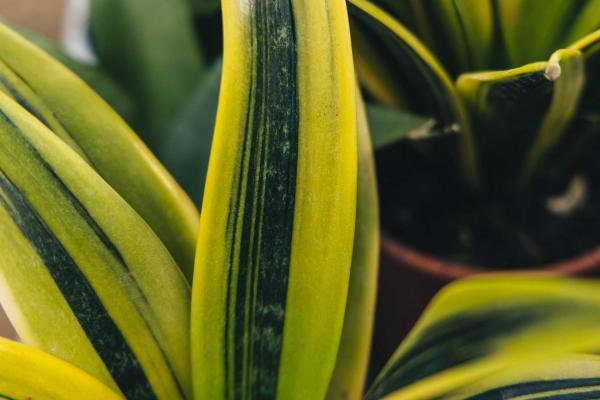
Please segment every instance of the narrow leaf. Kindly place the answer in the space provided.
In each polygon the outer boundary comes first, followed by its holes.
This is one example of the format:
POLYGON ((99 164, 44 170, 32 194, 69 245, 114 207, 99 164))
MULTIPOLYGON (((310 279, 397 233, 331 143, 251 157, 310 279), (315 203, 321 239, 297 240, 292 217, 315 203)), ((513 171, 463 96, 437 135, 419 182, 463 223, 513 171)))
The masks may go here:
POLYGON ((219 107, 204 197, 193 291, 192 328, 192 360, 195 397, 199 399, 238 398, 273 399, 323 399, 334 368, 342 331, 350 271, 356 211, 357 157, 355 79, 346 6, 343 0, 316 2, 309 0, 244 1, 226 0, 222 5, 224 17, 225 49, 219 107))
POLYGON ((122 397, 100 382, 81 370, 55 357, 15 342, 0 338, 0 399, 39 399, 70 400, 79 398, 89 400, 115 400, 122 399, 122 397))
POLYGON ((55 134, 79 152, 89 163, 146 221, 163 241, 189 279, 192 273, 198 218, 198 214, 193 204, 172 178, 124 122, 106 103, 75 75, 43 51, 37 48, 6 27, 0 25, 0 81, 13 98, 53 130, 55 134))
POLYGON ((4 95, 0 93, 0 227, 0 270, 2 286, 0 302, 23 341, 57 356, 86 371, 130 399, 179 399, 189 394, 189 287, 166 248, 137 213, 70 148, 30 114, 4 95))
MULTIPOLYGON (((446 130, 461 131, 464 167, 467 177, 474 186, 478 186, 478 172, 477 161, 473 139, 461 100, 455 91, 453 83, 446 72, 436 59, 419 40, 391 16, 367 0, 350 0, 351 10, 364 32, 369 32, 369 43, 373 46, 380 46, 386 49, 380 54, 387 54, 389 58, 386 62, 391 63, 396 74, 396 80, 400 82, 402 90, 406 93, 405 97, 412 100, 410 111, 423 115, 431 115, 436 119, 437 125, 442 131, 446 130)), ((360 47, 354 50, 359 53, 362 51, 360 47)))
POLYGON ((190 7, 187 0, 91 0, 91 8, 90 27, 93 41, 97 55, 103 68, 107 71, 125 88, 132 93, 139 108, 139 114, 134 126, 141 134, 147 144, 156 151, 161 145, 164 133, 189 96, 203 69, 202 55, 195 40, 190 7))
POLYGON ((475 278, 450 285, 435 298, 413 330, 396 352, 376 380, 366 399, 428 399, 439 398, 469 385, 476 385, 488 378, 528 361, 556 357, 567 352, 590 352, 596 350, 600 343, 600 283, 593 281, 581 281, 550 278, 500 275, 493 277, 475 278))
POLYGON ((358 138, 358 174, 356 224, 349 289, 342 337, 337 357, 336 365, 326 399, 331 400, 358 400, 362 399, 369 358, 374 320, 379 256, 379 209, 374 157, 370 140, 369 129, 365 107, 358 92, 357 116, 358 138))

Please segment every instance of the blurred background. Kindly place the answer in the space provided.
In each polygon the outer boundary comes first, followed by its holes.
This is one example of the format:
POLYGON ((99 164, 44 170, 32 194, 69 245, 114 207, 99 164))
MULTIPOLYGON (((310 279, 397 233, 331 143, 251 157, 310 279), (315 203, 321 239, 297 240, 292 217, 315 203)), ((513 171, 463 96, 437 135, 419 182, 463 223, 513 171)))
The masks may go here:
MULTIPOLYGON (((63 23, 65 15, 66 5, 66 0, 0 0, 0 17, 4 20, 12 25, 25 27, 48 38, 59 41, 63 33, 63 23)), ((12 328, 4 312, 0 309, 0 336, 16 338, 16 334, 12 328)))

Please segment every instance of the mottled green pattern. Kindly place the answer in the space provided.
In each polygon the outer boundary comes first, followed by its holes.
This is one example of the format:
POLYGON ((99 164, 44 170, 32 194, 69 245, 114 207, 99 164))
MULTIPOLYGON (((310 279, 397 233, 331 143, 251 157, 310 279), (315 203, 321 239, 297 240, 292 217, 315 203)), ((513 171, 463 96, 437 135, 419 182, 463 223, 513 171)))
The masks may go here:
POLYGON ((228 227, 233 240, 230 252, 229 279, 226 312, 225 364, 227 380, 225 399, 272 399, 276 396, 278 372, 281 353, 293 224, 298 144, 298 111, 296 81, 296 50, 294 24, 290 0, 250 2, 252 19, 250 41, 253 62, 249 98, 250 104, 246 118, 239 174, 231 203, 228 227))

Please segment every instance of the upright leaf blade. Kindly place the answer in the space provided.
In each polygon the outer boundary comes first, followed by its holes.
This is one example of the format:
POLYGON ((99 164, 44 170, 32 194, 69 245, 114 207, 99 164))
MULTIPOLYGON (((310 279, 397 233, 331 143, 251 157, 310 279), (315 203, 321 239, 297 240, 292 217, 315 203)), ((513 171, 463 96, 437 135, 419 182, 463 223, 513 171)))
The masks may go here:
POLYGON ((204 198, 193 291, 192 355, 195 397, 200 398, 313 399, 324 398, 333 371, 342 330, 349 279, 356 209, 357 159, 355 81, 346 8, 343 0, 317 2, 305 0, 249 1, 226 0, 222 5, 225 28, 225 50, 219 108, 204 198))
POLYGON ((70 148, 30 114, 4 95, 0 94, 0 244, 1 302, 23 342, 45 350, 81 368, 131 399, 159 398, 164 399, 184 398, 190 393, 189 366, 189 286, 165 247, 139 215, 70 148))
MULTIPOLYGON (((125 123, 104 101, 76 76, 43 51, 32 45, 5 26, 0 26, 0 60, 19 83, 8 92, 23 106, 41 119, 58 135, 82 154, 94 168, 145 220, 163 241, 189 279, 191 279, 198 220, 198 214, 193 204, 173 179, 125 123)), ((11 82, 5 74, 3 83, 11 82)))
POLYGON ((0 397, 4 399, 42 399, 69 400, 76 398, 83 398, 91 400, 116 400, 123 398, 103 384, 84 372, 61 360, 39 351, 0 337, 0 397))
POLYGON ((379 256, 379 211, 375 165, 366 112, 362 99, 358 93, 357 117, 358 137, 358 174, 356 224, 349 289, 342 336, 333 377, 330 382, 327 396, 327 400, 357 400, 362 398, 369 359, 374 320, 379 256))

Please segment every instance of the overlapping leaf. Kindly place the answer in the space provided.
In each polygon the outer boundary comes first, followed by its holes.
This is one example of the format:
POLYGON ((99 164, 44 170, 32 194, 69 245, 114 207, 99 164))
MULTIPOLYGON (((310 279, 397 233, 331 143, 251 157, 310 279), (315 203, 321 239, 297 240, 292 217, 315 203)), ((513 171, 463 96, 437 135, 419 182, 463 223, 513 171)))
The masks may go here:
POLYGON ((184 398, 190 393, 189 366, 189 286, 166 248, 139 215, 75 152, 39 121, 4 94, 0 94, 0 250, 1 302, 22 340, 61 358, 82 369, 131 399, 157 398, 168 399, 184 398))
POLYGON ((75 150, 139 213, 166 245, 189 279, 192 274, 198 215, 194 205, 161 165, 118 115, 95 93, 75 75, 47 54, 29 43, 5 26, 0 26, 0 80, 5 91, 46 125, 58 136, 75 150))

